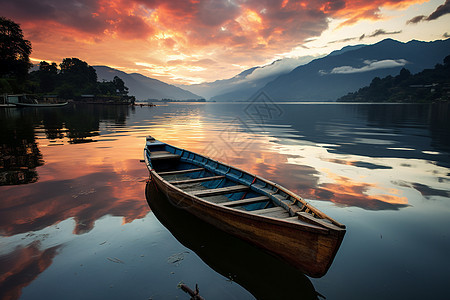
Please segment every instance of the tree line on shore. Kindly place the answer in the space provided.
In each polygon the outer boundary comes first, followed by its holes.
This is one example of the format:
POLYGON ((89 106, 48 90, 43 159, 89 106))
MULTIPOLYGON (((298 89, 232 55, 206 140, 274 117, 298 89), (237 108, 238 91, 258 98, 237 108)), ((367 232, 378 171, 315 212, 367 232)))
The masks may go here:
POLYGON ((437 64, 434 69, 426 69, 416 74, 411 74, 411 72, 405 68, 402 68, 398 76, 388 76, 384 78, 375 77, 369 86, 364 87, 353 93, 350 93, 338 99, 337 102, 380 102, 427 103, 441 101, 450 101, 450 55, 444 58, 443 64, 437 64))
POLYGON ((4 17, 0 17, 0 94, 16 94, 55 95, 63 99, 75 99, 83 95, 89 95, 107 97, 117 101, 125 100, 134 102, 134 96, 128 96, 128 89, 125 85, 122 79, 117 76, 111 81, 105 81, 99 82, 97 76, 95 69, 87 63, 77 58, 64 58, 62 62, 58 66, 55 62, 50 63, 43 61, 40 62, 38 70, 29 72, 33 66, 30 62, 30 56, 32 49, 31 41, 24 39, 23 33, 19 25, 13 21, 4 17))

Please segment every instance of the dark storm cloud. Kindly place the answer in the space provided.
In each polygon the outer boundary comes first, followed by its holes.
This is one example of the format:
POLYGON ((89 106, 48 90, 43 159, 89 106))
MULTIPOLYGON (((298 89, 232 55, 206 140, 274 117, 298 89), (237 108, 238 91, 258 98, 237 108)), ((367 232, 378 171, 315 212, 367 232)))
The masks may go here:
POLYGON ((344 43, 358 40, 361 41, 365 39, 366 38, 370 38, 385 35, 392 35, 399 34, 403 31, 387 31, 383 29, 378 29, 373 32, 374 33, 368 34, 362 34, 361 36, 357 37, 351 37, 334 41, 329 42, 329 44, 338 43, 344 43))
POLYGON ((96 1, 85 0, 71 1, 48 0, 44 1, 24 0, 17 0, 13 1, 5 0, 0 0, 0 5, 2 8, 4 16, 18 21, 19 23, 24 22, 35 22, 38 27, 40 21, 44 21, 51 22, 79 30, 79 31, 91 33, 100 33, 107 28, 107 24, 104 19, 95 17, 93 14, 99 7, 96 1))
POLYGON ((437 8, 436 10, 427 17, 423 15, 419 15, 407 21, 407 24, 416 24, 422 21, 430 21, 435 20, 441 17, 442 16, 450 13, 450 0, 446 0, 446 2, 438 7, 437 8))
POLYGON ((431 15, 427 17, 427 21, 435 20, 436 19, 446 14, 450 13, 450 0, 446 0, 446 2, 438 7, 431 15))

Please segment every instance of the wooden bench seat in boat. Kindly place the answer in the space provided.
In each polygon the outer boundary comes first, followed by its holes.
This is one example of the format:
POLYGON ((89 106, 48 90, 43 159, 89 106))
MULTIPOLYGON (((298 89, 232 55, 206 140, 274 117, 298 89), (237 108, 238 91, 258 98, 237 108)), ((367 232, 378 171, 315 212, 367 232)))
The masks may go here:
POLYGON ((168 182, 174 185, 179 185, 183 184, 196 183, 210 181, 214 180, 218 180, 226 178, 225 176, 221 175, 217 176, 205 177, 189 179, 184 180, 170 181, 168 182))
POLYGON ((147 140, 146 145, 149 148, 153 147, 162 146, 166 145, 167 144, 157 141, 154 142, 148 141, 147 140))
POLYGON ((286 218, 290 217, 289 213, 284 208, 277 206, 274 207, 261 209, 258 210, 248 211, 248 213, 254 214, 267 216, 279 218, 286 218))
POLYGON ((232 207, 250 204, 261 202, 263 202, 269 200, 269 197, 265 196, 258 196, 260 197, 256 197, 239 200, 231 201, 220 203, 220 205, 228 207, 232 207))
POLYGON ((224 188, 209 189, 194 191, 189 191, 188 193, 194 196, 201 197, 220 195, 232 193, 241 192, 245 191, 249 189, 249 187, 245 185, 234 185, 236 186, 222 187, 224 188))
POLYGON ((178 175, 190 173, 195 172, 199 172, 205 170, 204 168, 194 168, 192 169, 179 170, 173 171, 160 172, 158 173, 160 176, 171 175, 178 175))
POLYGON ((150 153, 150 158, 152 161, 170 159, 180 159, 181 156, 176 154, 173 154, 167 151, 155 151, 150 153))

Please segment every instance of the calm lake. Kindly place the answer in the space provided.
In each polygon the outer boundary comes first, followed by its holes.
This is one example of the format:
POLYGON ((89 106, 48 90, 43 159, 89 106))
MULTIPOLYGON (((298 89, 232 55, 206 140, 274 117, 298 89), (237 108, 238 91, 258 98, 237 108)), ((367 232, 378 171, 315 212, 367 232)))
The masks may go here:
POLYGON ((184 103, 145 107, 132 107, 71 104, 63 108, 19 109, 0 109, 0 299, 190 299, 177 285, 184 283, 194 290, 196 283, 204 299, 324 299, 443 299, 449 297, 450 243, 450 105, 345 104, 273 103, 268 101, 253 103, 184 103), (321 278, 310 278, 285 263, 174 208, 147 183, 148 171, 142 161, 146 135, 177 146, 206 155, 281 184, 305 198, 311 204, 347 226, 347 233, 328 273, 321 278))

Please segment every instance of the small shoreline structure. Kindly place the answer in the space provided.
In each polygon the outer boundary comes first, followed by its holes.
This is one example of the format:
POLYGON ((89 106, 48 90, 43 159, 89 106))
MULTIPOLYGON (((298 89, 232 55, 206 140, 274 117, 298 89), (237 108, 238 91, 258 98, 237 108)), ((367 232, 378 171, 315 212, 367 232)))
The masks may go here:
POLYGON ((72 100, 75 103, 91 104, 112 105, 135 105, 135 97, 133 96, 126 96, 104 95, 82 95, 72 100))
POLYGON ((8 100, 8 95, 6 94, 2 94, 4 95, 0 95, 0 108, 12 108, 17 106, 13 103, 10 103, 8 100))
POLYGON ((153 107, 158 105, 149 102, 147 103, 143 103, 139 102, 141 103, 134 103, 133 106, 146 107, 153 107))

